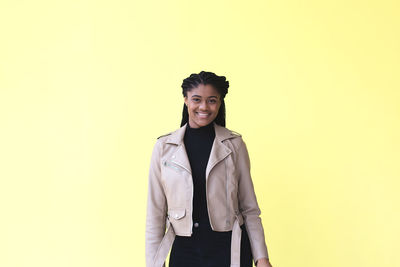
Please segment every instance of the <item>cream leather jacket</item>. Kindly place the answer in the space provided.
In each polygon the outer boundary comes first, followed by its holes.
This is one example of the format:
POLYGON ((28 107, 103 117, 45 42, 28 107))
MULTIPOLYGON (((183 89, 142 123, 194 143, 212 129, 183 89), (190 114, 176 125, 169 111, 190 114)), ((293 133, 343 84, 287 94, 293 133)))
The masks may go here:
MULTIPOLYGON (((240 135, 214 122, 215 138, 206 169, 206 198, 208 206, 208 212, 211 226, 214 231, 232 231, 231 252, 231 267, 240 267, 240 246, 241 230, 240 226, 244 223, 249 237, 254 262, 263 257, 268 258, 268 254, 258 205, 250 173, 250 161, 246 146, 240 135)), ((176 235, 191 236, 192 232, 192 207, 193 187, 190 164, 186 152, 183 141, 186 125, 169 134, 159 137, 154 146, 151 158, 149 173, 145 239, 146 267, 165 267, 165 261, 176 235)))

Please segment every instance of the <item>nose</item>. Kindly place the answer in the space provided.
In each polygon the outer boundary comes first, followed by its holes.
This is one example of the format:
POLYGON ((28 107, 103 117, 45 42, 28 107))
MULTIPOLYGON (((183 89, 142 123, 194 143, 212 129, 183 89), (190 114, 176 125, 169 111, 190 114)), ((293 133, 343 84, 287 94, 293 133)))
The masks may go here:
POLYGON ((206 101, 202 101, 200 104, 199 109, 202 110, 207 110, 207 102, 206 101))

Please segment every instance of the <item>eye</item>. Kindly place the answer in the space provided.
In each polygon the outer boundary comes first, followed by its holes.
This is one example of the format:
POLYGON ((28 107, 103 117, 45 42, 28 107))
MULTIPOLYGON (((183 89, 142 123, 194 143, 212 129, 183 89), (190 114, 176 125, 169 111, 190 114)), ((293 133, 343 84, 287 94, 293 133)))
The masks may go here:
POLYGON ((208 102, 213 104, 217 102, 216 101, 215 99, 210 99, 208 102))
POLYGON ((192 98, 192 101, 198 103, 196 102, 200 102, 200 99, 198 98, 192 98))

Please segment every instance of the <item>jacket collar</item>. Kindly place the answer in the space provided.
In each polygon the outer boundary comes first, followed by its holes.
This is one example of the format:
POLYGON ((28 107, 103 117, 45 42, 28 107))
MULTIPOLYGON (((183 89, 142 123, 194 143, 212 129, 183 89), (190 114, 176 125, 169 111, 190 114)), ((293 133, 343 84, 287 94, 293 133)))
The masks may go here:
MULTIPOLYGON (((233 151, 222 142, 223 141, 230 138, 236 137, 238 135, 233 134, 230 130, 213 122, 214 127, 215 131, 215 137, 206 169, 206 181, 210 172, 215 165, 221 161, 233 151)), ((178 145, 178 147, 174 153, 173 153, 171 161, 179 165, 191 173, 191 169, 189 160, 186 151, 183 140, 187 124, 186 122, 182 127, 171 133, 167 138, 166 143, 178 145)))

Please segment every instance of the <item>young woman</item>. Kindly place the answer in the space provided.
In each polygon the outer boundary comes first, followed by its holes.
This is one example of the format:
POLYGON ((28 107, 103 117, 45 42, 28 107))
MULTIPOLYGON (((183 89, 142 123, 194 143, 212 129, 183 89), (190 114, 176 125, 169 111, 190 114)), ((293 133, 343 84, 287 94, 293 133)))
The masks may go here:
POLYGON ((183 80, 182 89, 184 100, 181 127, 173 132, 159 137, 154 146, 150 163, 148 190, 146 225, 146 267, 165 267, 165 260, 171 248, 169 267, 251 267, 253 260, 257 267, 271 267, 269 260, 260 213, 250 174, 250 164, 248 152, 241 135, 225 128, 225 107, 224 98, 228 91, 229 83, 224 76, 218 76, 211 72, 202 71, 183 80))

